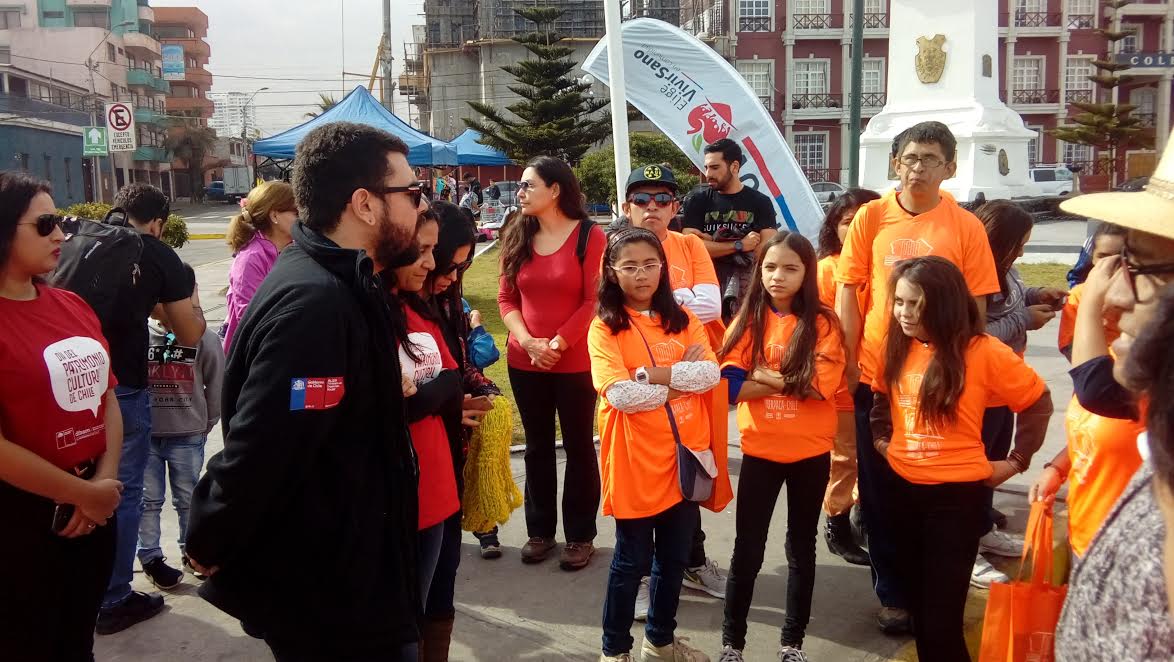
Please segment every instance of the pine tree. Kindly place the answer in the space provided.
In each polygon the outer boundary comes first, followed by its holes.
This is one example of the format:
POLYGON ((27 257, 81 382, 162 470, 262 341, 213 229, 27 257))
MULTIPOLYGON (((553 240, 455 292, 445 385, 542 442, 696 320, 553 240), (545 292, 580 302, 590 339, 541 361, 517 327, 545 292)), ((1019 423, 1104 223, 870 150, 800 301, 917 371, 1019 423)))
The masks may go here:
MULTIPOLYGON (((1071 119, 1074 124, 1059 127, 1048 132, 1064 142, 1091 146, 1108 153, 1107 163, 1110 186, 1117 185, 1118 155, 1131 148, 1152 148, 1154 143, 1153 133, 1140 126, 1141 121, 1131 114, 1138 106, 1130 104, 1099 103, 1094 102, 1070 102, 1071 106, 1083 111, 1071 119)), ((1101 29, 1096 31, 1106 40, 1108 54, 1104 60, 1098 59, 1091 62, 1099 74, 1087 77, 1101 90, 1111 91, 1119 85, 1131 82, 1132 76, 1120 74, 1129 69, 1130 65, 1111 62, 1111 54, 1116 51, 1111 45, 1135 33, 1136 29, 1113 31, 1101 29)), ((1106 4, 1115 11, 1132 0, 1115 0, 1106 4)))
POLYGON ((468 102, 483 118, 479 120, 465 120, 466 125, 482 134, 481 143, 505 152, 514 162, 523 163, 538 155, 556 155, 574 166, 591 146, 610 135, 610 116, 595 114, 609 105, 607 101, 592 98, 589 94, 590 86, 571 77, 578 65, 571 59, 573 48, 558 45, 562 38, 553 31, 553 23, 565 13, 561 9, 549 7, 530 7, 514 10, 518 15, 536 24, 536 31, 512 39, 536 57, 501 67, 517 80, 518 84, 508 87, 523 100, 506 107, 507 114, 491 104, 468 102))

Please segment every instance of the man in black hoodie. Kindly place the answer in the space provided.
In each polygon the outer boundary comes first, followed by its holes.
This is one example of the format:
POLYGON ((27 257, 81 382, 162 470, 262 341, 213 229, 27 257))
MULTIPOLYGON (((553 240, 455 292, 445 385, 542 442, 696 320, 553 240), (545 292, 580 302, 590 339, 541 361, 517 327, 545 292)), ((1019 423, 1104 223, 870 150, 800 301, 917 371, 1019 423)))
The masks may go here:
POLYGON ((278 660, 415 660, 420 597, 416 576, 417 468, 404 418, 401 372, 394 346, 392 321, 378 273, 413 244, 417 217, 425 208, 402 141, 382 131, 358 124, 332 123, 310 132, 298 146, 292 177, 301 220, 293 229, 293 240, 256 293, 236 335, 223 386, 224 450, 212 458, 193 496, 186 550, 195 569, 211 577, 200 589, 201 597, 238 619, 249 634, 264 638, 278 660))

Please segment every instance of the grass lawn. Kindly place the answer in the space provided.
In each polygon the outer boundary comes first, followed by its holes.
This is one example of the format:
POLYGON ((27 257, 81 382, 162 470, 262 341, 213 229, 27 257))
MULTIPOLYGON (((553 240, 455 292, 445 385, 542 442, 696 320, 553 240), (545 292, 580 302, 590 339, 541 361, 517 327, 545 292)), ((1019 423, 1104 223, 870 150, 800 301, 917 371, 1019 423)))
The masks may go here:
POLYGON ((1021 277, 1028 286, 1037 287, 1054 287, 1068 290, 1068 286, 1066 276, 1072 265, 1057 263, 1041 263, 1037 264, 1023 264, 1017 265, 1021 277))

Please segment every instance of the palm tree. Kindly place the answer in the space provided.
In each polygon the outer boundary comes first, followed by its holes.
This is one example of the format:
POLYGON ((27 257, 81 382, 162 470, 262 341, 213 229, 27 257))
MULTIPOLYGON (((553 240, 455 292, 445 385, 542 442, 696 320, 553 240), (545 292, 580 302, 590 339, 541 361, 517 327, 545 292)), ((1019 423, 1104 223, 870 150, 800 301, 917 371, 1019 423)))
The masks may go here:
POLYGON ((309 112, 304 115, 307 118, 315 118, 331 109, 338 104, 338 101, 330 94, 319 92, 320 101, 316 104, 320 110, 317 112, 309 112))
POLYGON ((178 119, 175 123, 168 135, 166 146, 176 160, 184 161, 189 179, 193 201, 199 201, 203 196, 203 175, 205 171, 217 167, 219 164, 205 164, 205 156, 214 152, 217 136, 215 130, 200 124, 195 119, 178 119))

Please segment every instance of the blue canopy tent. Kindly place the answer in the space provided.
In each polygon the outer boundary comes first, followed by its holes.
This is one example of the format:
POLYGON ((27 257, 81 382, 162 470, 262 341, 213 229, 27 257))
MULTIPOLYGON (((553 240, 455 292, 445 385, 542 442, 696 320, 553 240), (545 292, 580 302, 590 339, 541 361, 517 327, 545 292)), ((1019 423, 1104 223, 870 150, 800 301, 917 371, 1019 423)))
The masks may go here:
POLYGON ((481 137, 480 133, 472 129, 467 129, 449 143, 457 148, 458 162, 460 166, 504 166, 513 165, 513 161, 503 152, 477 142, 481 137))
POLYGON ((310 131, 324 124, 343 121, 364 124, 385 130, 402 139, 409 146, 408 163, 414 166, 454 166, 458 164, 457 149, 451 144, 435 138, 415 129, 385 108, 363 86, 358 86, 332 108, 307 122, 276 135, 257 141, 252 148, 255 155, 275 160, 293 160, 297 145, 310 131))

